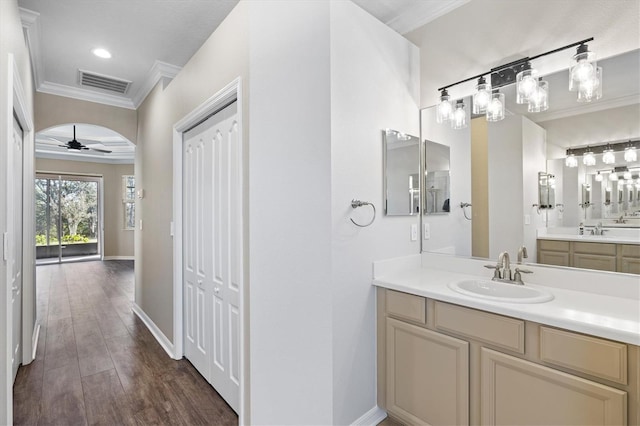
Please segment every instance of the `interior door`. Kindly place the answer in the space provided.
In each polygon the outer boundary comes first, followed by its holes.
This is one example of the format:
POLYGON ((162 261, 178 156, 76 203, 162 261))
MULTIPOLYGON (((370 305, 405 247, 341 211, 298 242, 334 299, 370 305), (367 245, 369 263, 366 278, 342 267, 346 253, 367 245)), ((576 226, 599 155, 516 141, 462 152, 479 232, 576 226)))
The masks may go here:
POLYGON ((11 241, 11 251, 9 263, 11 269, 10 282, 12 290, 12 312, 13 316, 12 339, 12 365, 13 381, 15 379, 22 355, 21 350, 22 320, 22 239, 23 235, 22 228, 22 212, 23 194, 22 187, 23 181, 22 176, 23 154, 22 144, 23 138, 23 132, 14 116, 14 124, 12 158, 12 186, 11 193, 13 218, 13 222, 11 232, 12 236, 11 241))
POLYGON ((240 168, 240 141, 238 137, 237 106, 235 102, 184 134, 183 201, 184 271, 185 355, 237 413, 239 406, 239 340, 240 326, 239 293, 242 277, 241 205, 240 168))

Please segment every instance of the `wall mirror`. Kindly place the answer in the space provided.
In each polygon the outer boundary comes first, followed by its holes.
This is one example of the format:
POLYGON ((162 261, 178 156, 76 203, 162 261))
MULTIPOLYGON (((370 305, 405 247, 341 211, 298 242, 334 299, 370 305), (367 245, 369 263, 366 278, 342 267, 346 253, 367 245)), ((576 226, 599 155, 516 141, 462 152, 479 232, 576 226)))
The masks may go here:
POLYGON ((584 165, 582 156, 577 156, 577 167, 566 167, 567 150, 576 150, 600 144, 638 141, 640 135, 640 50, 636 49, 620 55, 599 60, 598 65, 604 69, 601 99, 586 103, 577 102, 575 92, 567 91, 569 78, 567 69, 544 76, 549 88, 549 109, 543 112, 529 112, 526 105, 517 105, 514 85, 502 87, 500 91, 505 95, 507 109, 504 120, 492 122, 471 113, 472 100, 470 96, 461 98, 466 105, 467 126, 458 130, 436 122, 435 106, 421 110, 421 139, 435 140, 450 147, 451 159, 451 213, 443 217, 420 216, 423 223, 431 223, 429 239, 422 239, 422 251, 486 258, 495 261, 501 251, 508 251, 514 258, 520 246, 526 246, 529 254, 528 263, 538 263, 536 247, 539 235, 550 233, 578 234, 580 222, 588 229, 599 223, 611 230, 604 235, 621 235, 640 242, 640 203, 637 198, 640 185, 640 162, 624 160, 624 150, 615 152, 615 163, 603 163, 603 153, 597 153, 595 165, 584 165), (548 191, 549 186, 540 187, 539 171, 555 176, 553 198, 548 191), (460 203, 471 203, 471 220, 466 219, 460 203), (538 204, 551 207, 538 209, 538 204))
POLYGON ((447 214, 450 212, 450 149, 448 146, 427 140, 424 140, 424 155, 425 175, 423 200, 425 205, 423 209, 424 215, 447 214))
POLYGON ((385 214, 395 216, 418 215, 420 210, 420 149, 418 137, 386 128, 383 132, 384 158, 384 180, 385 214))
POLYGON ((553 209, 555 206, 555 176, 551 174, 544 172, 538 172, 538 209, 553 209))

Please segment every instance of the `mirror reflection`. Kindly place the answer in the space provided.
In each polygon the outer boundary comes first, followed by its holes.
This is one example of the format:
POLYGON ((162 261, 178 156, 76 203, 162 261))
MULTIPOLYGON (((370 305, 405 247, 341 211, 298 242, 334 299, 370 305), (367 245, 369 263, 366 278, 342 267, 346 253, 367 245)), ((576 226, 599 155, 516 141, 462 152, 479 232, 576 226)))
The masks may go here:
MULTIPOLYGON (((423 250, 494 259, 505 249, 514 255, 522 245, 528 248, 529 262, 640 274, 640 162, 625 153, 625 149, 615 150, 613 158, 603 160, 605 144, 634 143, 639 149, 640 122, 640 49, 597 62, 604 70, 602 77, 602 98, 588 103, 576 102, 575 93, 567 90, 569 77, 566 70, 544 76, 549 88, 549 109, 543 112, 529 112, 526 105, 516 105, 514 85, 501 88, 507 107, 505 119, 488 123, 484 116, 474 116, 467 110, 469 127, 458 131, 436 123, 435 106, 421 111, 423 139, 436 140, 451 147, 452 157, 450 174, 454 190, 450 217, 447 226, 431 227, 430 240, 422 240, 423 250), (471 202, 471 222, 467 227, 460 202, 471 202), (567 158, 570 153, 577 153, 575 167, 569 167, 567 158), (595 151, 594 159, 585 163, 583 153, 595 151), (598 243, 602 247, 590 246, 585 243, 598 243)), ((473 105, 471 97, 464 97, 464 104, 473 105)), ((429 223, 435 219, 424 216, 422 222, 429 223)))
POLYGON ((419 214, 420 206, 420 149, 418 137, 410 135, 395 130, 387 129, 383 131, 384 155, 384 176, 385 214, 396 216, 419 214))
POLYGON ((425 140, 424 145, 425 180, 423 197, 425 204, 423 211, 425 215, 442 214, 446 214, 450 212, 450 150, 448 146, 431 141, 425 140))

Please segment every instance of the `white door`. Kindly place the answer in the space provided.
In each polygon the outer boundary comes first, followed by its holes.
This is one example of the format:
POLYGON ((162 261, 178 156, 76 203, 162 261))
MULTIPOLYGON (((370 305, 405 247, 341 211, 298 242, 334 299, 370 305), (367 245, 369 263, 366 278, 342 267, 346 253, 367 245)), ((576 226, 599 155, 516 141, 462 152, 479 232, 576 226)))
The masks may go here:
POLYGON ((242 245, 240 229, 242 223, 240 175, 240 141, 238 137, 237 106, 236 101, 183 135, 183 283, 184 293, 185 355, 237 413, 239 406, 239 319, 239 293, 242 277, 242 245))
POLYGON ((13 217, 12 223, 12 227, 9 231, 10 237, 10 247, 9 261, 8 265, 10 269, 10 282, 12 290, 12 310, 13 316, 12 339, 12 365, 13 379, 15 379, 22 355, 21 350, 22 318, 22 201, 23 194, 22 185, 23 181, 22 176, 23 153, 22 144, 23 132, 14 116, 14 130, 12 151, 11 192, 11 209, 13 217))

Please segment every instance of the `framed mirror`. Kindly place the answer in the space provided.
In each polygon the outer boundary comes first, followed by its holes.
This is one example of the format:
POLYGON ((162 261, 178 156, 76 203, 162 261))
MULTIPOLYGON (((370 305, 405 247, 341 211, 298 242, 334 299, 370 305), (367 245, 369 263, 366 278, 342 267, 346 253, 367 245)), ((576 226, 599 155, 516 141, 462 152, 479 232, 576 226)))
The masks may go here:
POLYGON ((450 150, 449 146, 426 140, 424 142, 424 153, 425 175, 423 199, 424 203, 423 213, 426 215, 443 214, 448 214, 450 211, 450 150))
POLYGON ((555 206, 555 176, 549 173, 543 172, 538 172, 538 209, 553 209, 555 206))
POLYGON ((420 147, 418 137, 410 135, 395 130, 387 129, 383 131, 384 159, 384 195, 385 203, 384 210, 386 215, 397 216, 417 215, 420 211, 420 147))

